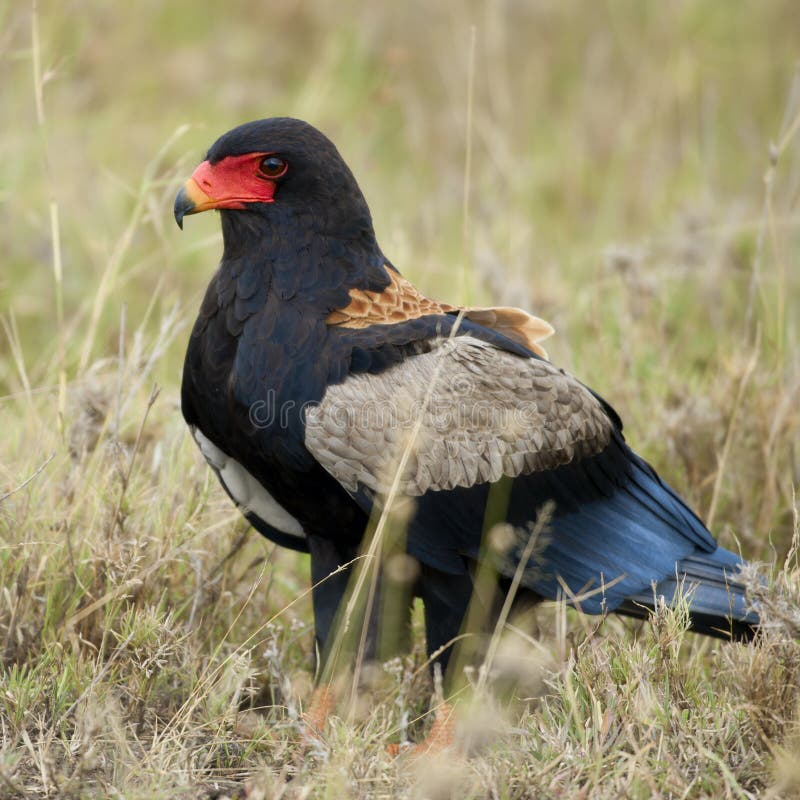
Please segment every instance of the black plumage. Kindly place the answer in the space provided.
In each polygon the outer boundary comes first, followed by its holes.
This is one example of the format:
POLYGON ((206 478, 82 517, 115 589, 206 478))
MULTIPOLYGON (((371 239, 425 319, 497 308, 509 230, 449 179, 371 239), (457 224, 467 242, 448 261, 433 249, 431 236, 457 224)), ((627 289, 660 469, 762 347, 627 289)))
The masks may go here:
MULTIPOLYGON (((312 579, 317 582, 357 554, 371 515, 382 500, 377 466, 390 435, 353 420, 331 420, 328 404, 363 385, 366 402, 383 385, 425 394, 426 386, 413 387, 417 367, 450 336, 459 341, 452 357, 443 352, 444 372, 480 378, 481 386, 508 385, 512 399, 516 380, 537 388, 537 428, 523 422, 518 446, 509 438, 502 448, 488 439, 478 446, 452 429, 454 462, 426 464, 426 490, 418 496, 406 530, 408 552, 421 563, 414 591, 425 601, 429 652, 445 647, 438 659, 445 664, 469 602, 475 566, 483 556, 482 541, 488 522, 508 522, 519 532, 528 530, 545 504, 554 506, 543 542, 524 571, 522 598, 554 597, 563 590, 581 596, 580 606, 591 614, 612 611, 644 617, 657 592, 671 600, 682 580, 690 590, 694 626, 711 635, 749 636, 757 620, 736 577, 739 558, 718 547, 701 521, 624 441, 621 422, 609 404, 560 370, 533 370, 542 361, 536 346, 458 314, 456 310, 413 296, 383 321, 357 314, 366 297, 380 311, 381 296, 391 291, 412 292, 383 254, 375 238, 369 209, 352 174, 328 139, 303 121, 269 118, 241 126, 222 136, 176 199, 176 219, 206 208, 220 208, 224 245, 223 259, 208 289, 190 339, 183 375, 182 406, 187 423, 226 489, 258 531, 279 544, 311 553, 312 579), (507 500, 493 521, 485 513, 492 485, 501 484, 507 500), (266 154, 281 159, 287 170, 275 180, 258 171, 266 154), (341 470, 364 476, 355 486, 342 485, 341 470), (331 314, 349 306, 356 311, 333 325, 331 314), (562 422, 556 413, 559 402, 576 410, 562 422), (322 420, 323 435, 308 430, 311 417, 322 420), (326 422, 341 435, 324 433, 326 422)), ((324 649, 346 586, 346 571, 314 590, 316 634, 324 649)), ((525 548, 522 535, 497 562, 499 588, 505 586, 525 548)))

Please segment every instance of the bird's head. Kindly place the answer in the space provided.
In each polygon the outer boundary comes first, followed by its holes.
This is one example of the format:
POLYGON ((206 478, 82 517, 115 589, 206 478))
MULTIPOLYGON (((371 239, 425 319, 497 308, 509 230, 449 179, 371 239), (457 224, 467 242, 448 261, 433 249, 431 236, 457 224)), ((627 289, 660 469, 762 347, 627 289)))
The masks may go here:
POLYGON ((174 206, 175 221, 182 228, 184 216, 218 208, 226 220, 248 214, 248 227, 257 226, 259 217, 266 224, 273 222, 278 208, 311 212, 316 219, 335 224, 336 209, 341 209, 350 219, 359 218, 371 228, 368 208, 355 179, 334 145, 326 136, 308 123, 293 118, 269 118, 240 125, 220 137, 209 150, 207 156, 177 194, 174 206))
POLYGON ((347 290, 355 287, 379 291, 389 284, 384 257, 376 241, 369 209, 354 177, 331 141, 308 123, 292 118, 270 118, 240 125, 219 138, 175 198, 174 218, 180 227, 185 216, 214 208, 220 210, 224 248, 222 266, 243 260, 265 273, 265 279, 282 297, 295 296, 302 285, 308 302, 314 302, 323 311, 348 304, 347 290))

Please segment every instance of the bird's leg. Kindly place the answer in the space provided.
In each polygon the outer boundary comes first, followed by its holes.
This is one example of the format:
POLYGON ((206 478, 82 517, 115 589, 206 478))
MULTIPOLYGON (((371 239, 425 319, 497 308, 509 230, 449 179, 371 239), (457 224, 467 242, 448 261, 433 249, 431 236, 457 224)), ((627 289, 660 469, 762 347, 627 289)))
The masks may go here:
POLYGON ((318 683, 314 690, 308 707, 303 716, 304 736, 307 740, 320 737, 328 717, 332 713, 335 702, 335 693, 333 685, 333 670, 330 660, 335 619, 346 593, 350 569, 341 567, 351 559, 330 540, 317 536, 308 536, 310 554, 312 593, 315 627, 316 674, 318 683))
POLYGON ((461 652, 459 635, 465 620, 473 591, 473 579, 467 572, 461 575, 446 574, 423 565, 417 587, 425 606, 426 646, 432 665, 439 700, 434 710, 434 721, 424 741, 418 744, 390 745, 386 750, 391 754, 407 753, 414 755, 438 752, 452 746, 455 741, 455 723, 454 704, 448 701, 442 687, 443 683, 448 694, 452 692, 456 678, 455 673, 460 671, 461 652), (452 664, 448 675, 448 664, 452 664))
POLYGON ((466 687, 465 666, 479 664, 484 657, 488 631, 492 630, 503 599, 494 569, 488 564, 481 567, 465 563, 465 572, 460 575, 447 574, 429 567, 422 567, 419 583, 419 589, 425 608, 427 651, 432 663, 437 692, 434 721, 425 740, 421 743, 404 747, 395 745, 389 752, 417 755, 441 751, 454 745, 456 721, 454 696, 466 687))
POLYGON ((327 720, 334 708, 335 702, 335 693, 332 685, 324 684, 314 688, 308 707, 303 715, 303 735, 306 740, 319 738, 327 720))
POLYGON ((455 705, 443 700, 436 708, 434 712, 434 721, 426 737, 422 743, 414 744, 389 744, 386 749, 389 755, 407 754, 413 756, 438 753, 454 745, 455 739, 456 720, 455 715, 455 705))
MULTIPOLYGON (((318 663, 317 668, 318 683, 304 718, 308 736, 318 739, 337 698, 344 695, 343 687, 350 679, 360 686, 366 672, 362 668, 379 658, 384 661, 396 654, 398 648, 409 646, 412 594, 409 582, 414 576, 413 571, 397 569, 385 571, 382 566, 372 582, 370 575, 361 583, 363 596, 350 599, 358 572, 352 563, 357 551, 338 547, 328 540, 309 536, 318 663)), ((363 569, 367 564, 362 562, 358 566, 363 569)))
POLYGON ((432 711, 434 715, 434 721, 424 741, 418 744, 392 744, 387 747, 388 754, 392 755, 407 754, 413 756, 429 754, 436 754, 453 746, 455 742, 455 705, 445 700, 443 696, 441 664, 434 663, 435 705, 432 711))

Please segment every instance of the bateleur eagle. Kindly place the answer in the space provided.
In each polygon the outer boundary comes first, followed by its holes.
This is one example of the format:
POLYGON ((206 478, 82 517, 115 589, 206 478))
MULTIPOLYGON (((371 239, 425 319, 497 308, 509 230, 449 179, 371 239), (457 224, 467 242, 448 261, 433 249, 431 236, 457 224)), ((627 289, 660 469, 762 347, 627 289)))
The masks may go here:
POLYGON ((518 600, 564 597, 590 614, 609 612, 645 617, 658 595, 671 602, 680 587, 688 594, 692 628, 714 636, 748 636, 758 621, 737 578, 740 558, 718 546, 700 519, 625 442, 619 417, 605 400, 548 360, 539 342, 553 331, 546 323, 516 308, 461 308, 424 297, 387 259, 376 240, 369 209, 356 180, 330 140, 308 123, 276 117, 243 124, 219 138, 175 198, 174 215, 179 226, 187 214, 219 209, 224 247, 221 263, 207 290, 189 342, 182 382, 182 410, 195 440, 231 498, 258 532, 280 545, 310 553, 316 635, 323 654, 347 584, 349 570, 334 571, 357 556, 369 522, 390 495, 405 508, 405 550, 418 564, 412 592, 424 601, 428 652, 444 665, 465 618, 479 562, 492 558, 496 584, 502 593, 525 554, 518 600), (489 529, 501 531, 506 551, 499 556, 487 543, 489 529), (528 547, 529 534, 541 513, 547 516, 537 547, 528 547))

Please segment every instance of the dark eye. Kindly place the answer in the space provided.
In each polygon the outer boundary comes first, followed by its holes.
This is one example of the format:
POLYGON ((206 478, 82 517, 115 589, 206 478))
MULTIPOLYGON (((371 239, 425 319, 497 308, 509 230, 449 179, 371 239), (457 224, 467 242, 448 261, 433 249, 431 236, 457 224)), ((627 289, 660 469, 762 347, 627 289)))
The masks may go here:
POLYGON ((259 168, 261 173, 265 176, 271 178, 275 178, 280 177, 285 174, 288 168, 287 162, 278 156, 273 155, 265 157, 261 160, 259 168))

